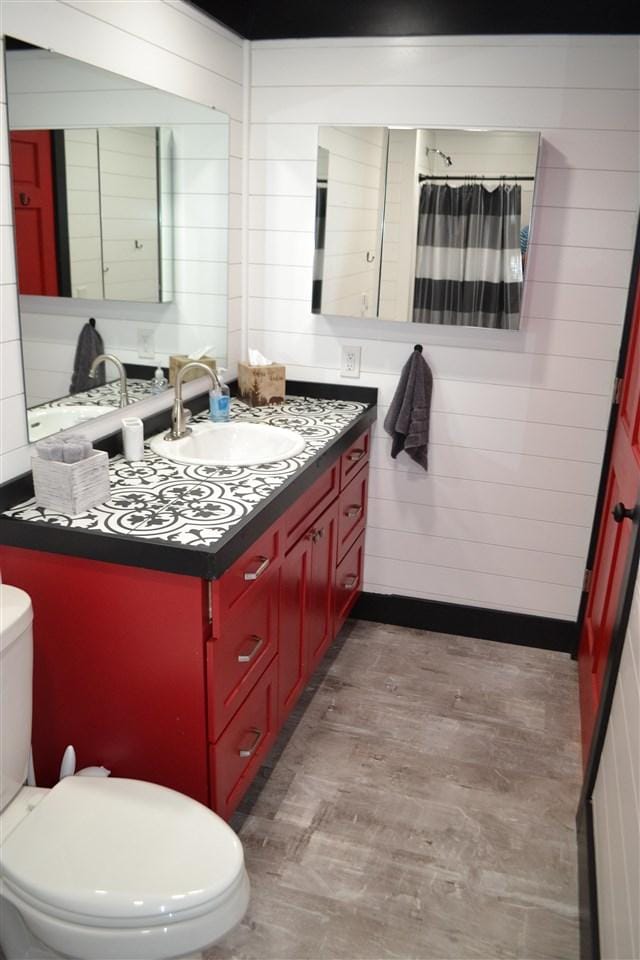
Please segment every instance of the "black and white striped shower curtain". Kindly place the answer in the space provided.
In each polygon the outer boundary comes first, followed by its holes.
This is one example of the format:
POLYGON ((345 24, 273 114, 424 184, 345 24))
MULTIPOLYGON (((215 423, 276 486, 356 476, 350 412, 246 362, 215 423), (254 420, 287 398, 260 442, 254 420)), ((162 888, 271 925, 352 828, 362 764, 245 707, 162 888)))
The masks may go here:
POLYGON ((419 213, 413 322, 479 326, 518 330, 523 276, 519 239, 521 215, 521 187, 503 184, 492 190, 478 183, 456 186, 424 183, 421 189, 419 213))

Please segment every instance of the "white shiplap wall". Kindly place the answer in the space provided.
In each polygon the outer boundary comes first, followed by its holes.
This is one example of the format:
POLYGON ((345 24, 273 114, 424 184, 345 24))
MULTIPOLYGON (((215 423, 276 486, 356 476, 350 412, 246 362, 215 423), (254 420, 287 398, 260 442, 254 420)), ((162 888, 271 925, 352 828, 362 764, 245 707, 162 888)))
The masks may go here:
MULTIPOLYGON (((181 0, 153 0, 152 6, 144 0, 91 0, 29 0, 4 0, 1 11, 1 31, 6 34, 199 103, 216 107, 230 116, 230 169, 228 301, 228 356, 232 370, 239 356, 241 316, 240 258, 243 120, 243 78, 245 42, 181 0)), ((0 213, 0 295, 2 299, 2 371, 0 421, 1 435, 0 479, 6 480, 28 469, 29 461, 24 404, 10 198, 6 122, 6 99, 3 82, 0 109, 0 166, 2 202, 0 213)))
POLYGON ((638 898, 640 887, 640 579, 638 577, 609 722, 592 801, 595 843, 601 956, 605 960, 632 960, 640 956, 640 913, 638 909, 638 898))
POLYGON ((576 615, 600 468, 616 358, 625 305, 638 200, 638 43, 635 37, 488 37, 280 41, 252 43, 249 206, 248 341, 272 359, 286 363, 289 377, 339 382, 340 349, 345 343, 362 346, 362 385, 378 386, 383 417, 413 342, 422 341, 435 377, 429 476, 402 457, 395 463, 389 459, 389 442, 378 425, 373 450, 365 589, 573 619, 576 615), (314 184, 318 126, 343 124, 472 127, 539 130, 544 137, 522 329, 516 332, 437 328, 312 316, 309 308, 313 260, 314 184))

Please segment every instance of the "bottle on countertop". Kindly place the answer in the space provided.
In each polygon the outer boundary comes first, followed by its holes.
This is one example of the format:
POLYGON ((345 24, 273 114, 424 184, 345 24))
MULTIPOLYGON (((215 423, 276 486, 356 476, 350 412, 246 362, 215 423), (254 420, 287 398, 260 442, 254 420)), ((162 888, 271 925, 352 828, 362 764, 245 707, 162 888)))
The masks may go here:
POLYGON ((217 372, 218 384, 209 392, 210 410, 210 419, 215 422, 223 422, 229 420, 230 412, 230 388, 224 383, 223 374, 227 371, 223 368, 218 368, 217 372))
POLYGON ((159 365, 155 371, 154 376, 151 381, 151 390, 152 394, 157 394, 163 392, 168 389, 168 381, 164 374, 163 370, 159 365))

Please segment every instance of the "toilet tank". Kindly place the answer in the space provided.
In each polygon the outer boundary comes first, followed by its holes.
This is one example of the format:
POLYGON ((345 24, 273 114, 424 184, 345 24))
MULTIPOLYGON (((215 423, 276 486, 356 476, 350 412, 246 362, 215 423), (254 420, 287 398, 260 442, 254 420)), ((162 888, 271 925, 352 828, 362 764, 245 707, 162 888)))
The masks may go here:
POLYGON ((8 805, 24 784, 27 776, 30 748, 32 716, 32 679, 33 667, 32 608, 29 596, 23 591, 12 586, 0 585, 0 812, 8 805))

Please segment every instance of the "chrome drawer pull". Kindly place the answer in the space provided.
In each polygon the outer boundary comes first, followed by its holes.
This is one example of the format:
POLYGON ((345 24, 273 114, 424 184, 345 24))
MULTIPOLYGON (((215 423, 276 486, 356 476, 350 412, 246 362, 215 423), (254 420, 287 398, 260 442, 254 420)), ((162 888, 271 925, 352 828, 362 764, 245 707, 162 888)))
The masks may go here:
POLYGON ((265 640, 261 637, 256 635, 252 635, 250 640, 254 645, 250 652, 246 654, 242 653, 238 655, 237 659, 239 663, 247 663, 251 662, 263 645, 265 640))
POLYGON ((351 505, 344 510, 344 515, 348 518, 354 518, 359 516, 362 511, 362 506, 358 505, 351 505))
POLYGON ((256 559, 259 561, 259 565, 254 571, 244 572, 244 580, 249 581, 256 580, 267 568, 270 562, 270 558, 261 556, 256 559))
POLYGON ((347 459, 352 463, 357 462, 365 455, 365 450, 355 450, 347 455, 347 459))
POLYGON ((240 748, 238 752, 240 757, 247 758, 251 757, 255 751, 262 737, 262 733, 259 729, 253 728, 248 732, 254 734, 254 739, 250 746, 245 748, 240 748))
POLYGON ((356 585, 358 581, 358 577, 355 575, 349 575, 343 583, 343 589, 352 589, 356 585))

